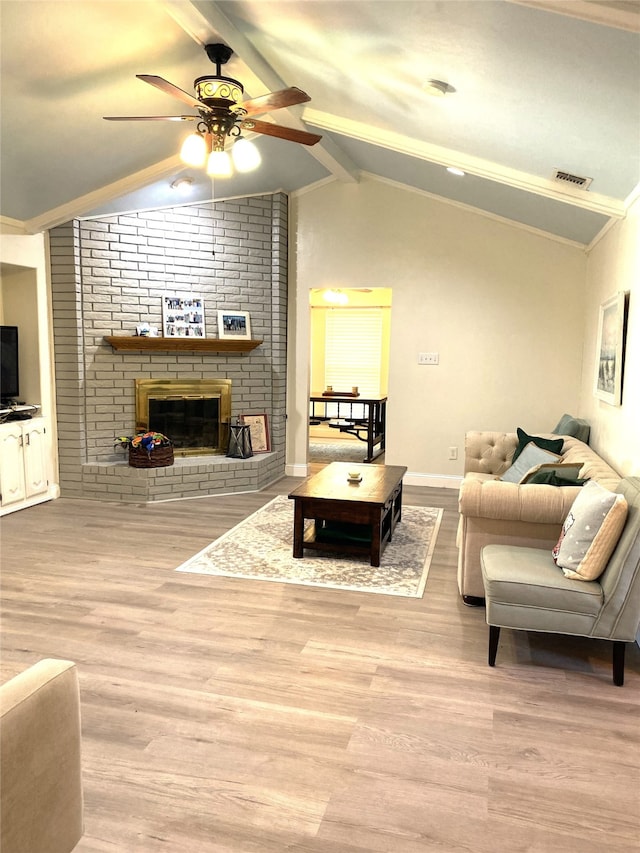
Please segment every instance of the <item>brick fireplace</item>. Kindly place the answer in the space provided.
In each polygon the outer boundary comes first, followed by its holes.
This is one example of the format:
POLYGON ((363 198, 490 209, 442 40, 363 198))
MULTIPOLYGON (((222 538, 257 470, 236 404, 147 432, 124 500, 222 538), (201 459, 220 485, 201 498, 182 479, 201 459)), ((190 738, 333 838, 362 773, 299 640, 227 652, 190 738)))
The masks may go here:
MULTIPOLYGON (((62 496, 141 502, 257 490, 284 475, 287 302, 287 198, 282 192, 271 195, 75 221, 54 228, 50 234, 60 484, 62 496), (233 391, 228 408, 215 417, 222 423, 215 441, 217 452, 189 452, 176 458, 174 466, 151 469, 130 469, 122 451, 114 449, 114 438, 136 432, 136 380, 179 383, 212 382, 223 378, 233 391), (204 303, 207 337, 217 337, 217 311, 223 308, 250 312, 252 336, 263 343, 248 352, 203 352, 195 350, 117 350, 104 339, 110 336, 132 336, 141 322, 162 327, 162 296, 173 294, 199 294, 204 303), (268 413, 272 451, 245 459, 228 459, 223 452, 226 422, 251 413, 268 413)), ((176 413, 164 411, 165 424, 176 413)), ((192 417, 208 419, 195 408, 192 417)))

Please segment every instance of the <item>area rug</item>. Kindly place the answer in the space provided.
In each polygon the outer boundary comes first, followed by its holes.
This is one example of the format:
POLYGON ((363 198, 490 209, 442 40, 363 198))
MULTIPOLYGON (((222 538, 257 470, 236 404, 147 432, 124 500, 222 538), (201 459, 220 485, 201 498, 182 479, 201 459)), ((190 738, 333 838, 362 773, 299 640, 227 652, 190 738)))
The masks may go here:
POLYGON ((309 462, 330 462, 334 461, 347 462, 357 462, 362 463, 367 455, 367 444, 360 441, 341 441, 337 440, 327 442, 309 441, 309 451, 308 456, 309 462))
POLYGON ((180 566, 175 571, 240 578, 417 598, 422 598, 443 512, 441 508, 402 506, 402 522, 396 526, 392 540, 383 552, 380 567, 372 567, 367 559, 306 551, 303 559, 295 559, 292 555, 293 501, 284 496, 278 496, 180 566))

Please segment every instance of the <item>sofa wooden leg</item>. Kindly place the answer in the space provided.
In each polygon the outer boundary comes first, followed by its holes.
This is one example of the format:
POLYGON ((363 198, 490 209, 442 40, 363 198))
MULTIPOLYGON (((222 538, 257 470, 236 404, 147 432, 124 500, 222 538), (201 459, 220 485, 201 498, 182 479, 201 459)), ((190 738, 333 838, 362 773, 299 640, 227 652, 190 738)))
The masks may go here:
POLYGON ((616 686, 623 686, 624 682, 624 667, 626 643, 621 641, 613 641, 613 681, 616 686))
POLYGON ((489 666, 494 667, 495 663, 500 633, 500 627, 491 625, 489 627, 489 643, 488 660, 489 666))

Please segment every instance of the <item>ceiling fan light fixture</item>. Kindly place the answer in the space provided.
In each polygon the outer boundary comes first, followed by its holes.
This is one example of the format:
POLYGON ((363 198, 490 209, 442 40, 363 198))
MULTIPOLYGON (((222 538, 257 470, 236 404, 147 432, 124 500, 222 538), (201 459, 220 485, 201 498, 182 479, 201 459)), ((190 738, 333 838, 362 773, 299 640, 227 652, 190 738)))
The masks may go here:
POLYGON ((180 156, 183 162, 194 167, 201 167, 205 164, 207 153, 207 146, 204 136, 199 132, 195 132, 186 137, 181 147, 180 156))
POLYGON ((212 177, 226 177, 231 176, 232 172, 231 160, 226 151, 215 148, 208 157, 206 170, 208 175, 212 177))
POLYGON ((222 75, 221 70, 233 54, 232 48, 222 43, 204 45, 208 58, 216 65, 216 74, 199 77, 194 81, 195 97, 161 77, 150 74, 136 74, 137 78, 197 110, 199 115, 151 116, 103 116, 106 121, 197 121, 196 130, 181 143, 180 157, 186 165, 196 168, 204 167, 210 176, 225 177, 234 174, 234 167, 239 172, 247 172, 257 168, 261 163, 260 153, 253 143, 241 137, 241 130, 244 129, 306 145, 315 145, 323 137, 305 131, 254 119, 253 116, 308 102, 311 98, 299 88, 291 87, 243 101, 244 88, 240 81, 222 75), (230 153, 225 152, 225 144, 228 138, 230 153))
POLYGON ((249 172, 259 167, 261 163, 261 155, 256 145, 251 141, 240 136, 233 145, 231 151, 231 155, 234 165, 238 172, 249 172))
POLYGON ((427 94, 434 97, 443 97, 448 94, 456 92, 455 88, 446 82, 434 79, 431 79, 423 84, 423 91, 427 94))

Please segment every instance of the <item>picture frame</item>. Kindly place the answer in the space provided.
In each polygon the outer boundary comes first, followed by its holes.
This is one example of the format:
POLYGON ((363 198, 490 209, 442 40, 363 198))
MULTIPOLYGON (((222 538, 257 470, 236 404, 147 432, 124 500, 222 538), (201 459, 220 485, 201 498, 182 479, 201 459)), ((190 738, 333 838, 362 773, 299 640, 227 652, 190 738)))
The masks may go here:
POLYGON ((250 431, 253 454, 270 452, 271 446, 268 422, 268 417, 266 413, 260 413, 258 414, 244 414, 240 416, 241 422, 250 427, 250 431))
POLYGON ((194 294, 164 294, 162 298, 162 336, 174 338, 205 338, 205 316, 204 303, 202 297, 194 294))
POLYGON ((251 339, 250 317, 248 312, 244 311, 228 309, 218 310, 218 334, 220 339, 249 340, 251 339))
POLYGON ((620 291, 600 305, 597 344, 595 362, 594 395, 605 403, 619 407, 622 402, 622 393, 626 323, 627 293, 620 291))

